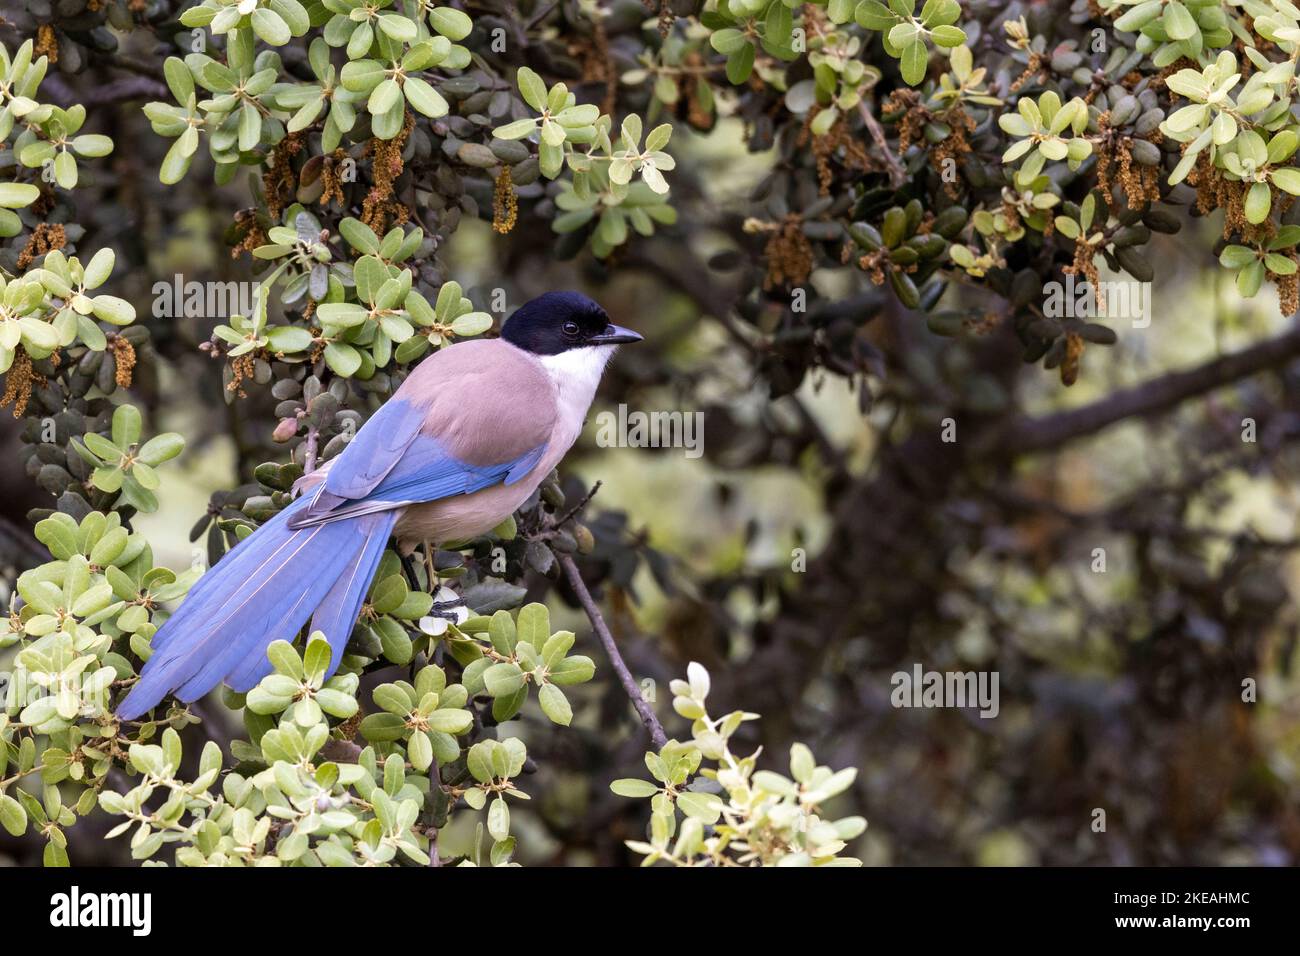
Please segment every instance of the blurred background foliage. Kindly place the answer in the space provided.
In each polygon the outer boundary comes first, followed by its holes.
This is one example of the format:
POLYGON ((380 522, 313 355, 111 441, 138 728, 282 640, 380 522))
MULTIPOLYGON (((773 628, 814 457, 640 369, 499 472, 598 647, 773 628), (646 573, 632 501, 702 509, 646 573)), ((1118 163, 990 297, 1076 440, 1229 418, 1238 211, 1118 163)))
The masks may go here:
MULTIPOLYGON (((1213 62, 1216 43, 1155 65, 1160 43, 1115 26, 1120 3, 962 1, 958 20, 991 104, 970 103, 970 125, 940 109, 952 43, 922 45, 922 72, 851 4, 799 4, 814 47, 838 25, 859 42, 831 79, 766 37, 769 5, 613 2, 469 0, 476 75, 495 94, 516 91, 513 69, 526 64, 614 117, 672 123, 671 220, 615 245, 592 244, 593 225, 557 234, 566 186, 516 172, 534 156, 490 149, 497 124, 531 115, 517 96, 492 106, 491 121, 421 119, 389 196, 424 229, 416 283, 458 282, 475 307, 496 316, 548 289, 582 288, 647 340, 617 357, 594 407, 704 412, 704 458, 669 449, 597 449, 590 427, 560 472, 570 505, 602 482, 584 517, 596 543, 579 561, 635 674, 675 737, 668 682, 698 660, 712 673, 712 702, 763 713, 735 738, 780 759, 800 739, 828 766, 861 769, 842 806, 871 823, 849 850, 869 864, 1291 864, 1300 856, 1296 442, 1300 429, 1300 349, 1293 286, 1247 298, 1215 260, 1226 239, 1257 238, 1169 177, 1179 146, 1152 133, 1171 108, 1164 76, 1213 62), (995 242, 966 220, 915 268, 851 224, 887 233, 892 209, 1000 211, 1043 191, 1069 216, 1093 189, 1110 196, 1112 221, 1094 277, 1152 281, 1150 327, 1050 325, 1030 301, 1078 261, 1076 245, 1041 222, 995 242), (1017 184, 996 116, 1050 89, 1094 104, 1089 135, 1117 157, 1133 140, 1110 141, 1095 101, 1117 108, 1117 85, 1153 96, 1160 114, 1131 137, 1157 143, 1156 176, 1111 183, 1095 155, 1017 184), (920 663, 929 670, 997 670, 1001 714, 892 708, 890 676, 920 663), (946 254, 948 239, 999 259, 983 277, 946 254), (746 54, 726 31, 736 19, 753 23, 746 54), (503 217, 499 170, 516 171, 503 217), (1175 216, 1173 235, 1150 211, 1175 216), (1108 244, 1127 225, 1137 238, 1108 244)), ((239 519, 265 461, 304 461, 305 429, 273 439, 286 395, 271 395, 270 380, 331 373, 315 358, 289 372, 267 360, 240 381, 211 335, 225 315, 154 316, 155 282, 262 280, 248 229, 270 229, 312 176, 316 146, 290 158, 290 186, 269 210, 263 183, 269 148, 219 186, 206 146, 177 185, 157 180, 171 141, 152 132, 142 104, 172 100, 161 62, 190 48, 169 0, 41 0, 5 7, 1 39, 11 51, 30 36, 54 59, 42 92, 59 105, 86 104, 89 128, 118 144, 107 158, 83 162, 75 199, 44 210, 46 221, 76 224, 68 247, 116 250, 111 293, 133 303, 147 336, 128 388, 150 429, 187 436, 154 513, 129 516, 163 568, 201 565, 230 540, 202 535, 210 518, 239 519)), ((635 860, 623 841, 645 839, 643 809, 609 792, 611 780, 639 775, 646 735, 601 656, 595 681, 573 691, 574 725, 561 735, 526 716, 514 732, 528 743, 531 804, 514 812, 523 863, 618 864, 635 860)), ((46 559, 28 521, 61 492, 24 467, 26 421, 0 416, 6 451, 0 554, 8 579, 46 559)), ((587 641, 588 624, 552 562, 512 552, 509 577, 587 641)), ((360 178, 331 216, 364 214, 378 165, 363 120, 351 140, 360 178)), ((366 415, 392 382, 348 381, 343 406, 366 415)), ((238 728, 214 706, 185 734, 228 741, 238 728)), ((72 863, 117 862, 122 846, 91 840, 73 844, 72 863)), ((288 74, 309 82, 305 48, 280 47, 288 74)), ((33 235, 31 222, 0 254, 10 272, 33 235)), ((32 863, 41 843, 8 839, 2 852, 32 863)), ((469 819, 442 834, 449 849, 471 839, 469 819)), ((1223 8, 1247 21, 1268 12, 1251 3, 1223 8)), ((1275 229, 1293 214, 1277 202, 1275 229)), ((342 426, 324 422, 320 446, 342 426)))

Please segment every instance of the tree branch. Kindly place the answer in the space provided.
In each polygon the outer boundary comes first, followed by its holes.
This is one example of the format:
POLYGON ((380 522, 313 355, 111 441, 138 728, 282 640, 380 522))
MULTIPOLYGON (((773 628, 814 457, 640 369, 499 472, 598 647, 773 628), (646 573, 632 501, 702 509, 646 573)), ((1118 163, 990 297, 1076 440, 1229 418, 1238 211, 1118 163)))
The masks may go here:
POLYGON ((570 555, 561 553, 556 556, 570 584, 576 593, 622 684, 657 750, 661 750, 667 742, 666 735, 656 715, 644 699, 636 682, 630 672, 599 609, 582 579, 580 571, 570 555))
POLYGON ((1015 455, 1048 450, 1078 438, 1093 434, 1128 418, 1160 414, 1189 399, 1266 370, 1283 365, 1300 355, 1300 323, 1284 334, 1232 354, 1222 356, 1191 369, 1170 373, 1079 408, 1034 418, 1023 416, 1012 422, 1001 443, 1004 449, 1015 455))
POLYGON ((891 186, 896 189, 900 188, 907 180, 906 172, 889 146, 887 139, 879 122, 872 113, 865 99, 858 103, 860 115, 870 134, 880 152, 888 170, 891 186))
POLYGON ((304 473, 309 474, 315 471, 317 464, 319 432, 315 426, 309 426, 305 441, 304 456, 304 473))
POLYGON ((83 91, 75 89, 60 76, 52 75, 45 80, 45 90, 52 101, 65 108, 77 102, 86 107, 101 106, 123 102, 164 99, 170 96, 167 86, 149 77, 140 75, 111 80, 83 91))

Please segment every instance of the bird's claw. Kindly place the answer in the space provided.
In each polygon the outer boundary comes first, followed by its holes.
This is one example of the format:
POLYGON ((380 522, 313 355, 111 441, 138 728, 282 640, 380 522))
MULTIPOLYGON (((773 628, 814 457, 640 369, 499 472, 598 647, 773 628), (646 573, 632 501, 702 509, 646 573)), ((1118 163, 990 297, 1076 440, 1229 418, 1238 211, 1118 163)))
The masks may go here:
POLYGON ((464 600, 458 596, 455 600, 436 601, 431 604, 428 616, 438 617, 453 623, 457 623, 459 618, 454 610, 466 607, 464 600))

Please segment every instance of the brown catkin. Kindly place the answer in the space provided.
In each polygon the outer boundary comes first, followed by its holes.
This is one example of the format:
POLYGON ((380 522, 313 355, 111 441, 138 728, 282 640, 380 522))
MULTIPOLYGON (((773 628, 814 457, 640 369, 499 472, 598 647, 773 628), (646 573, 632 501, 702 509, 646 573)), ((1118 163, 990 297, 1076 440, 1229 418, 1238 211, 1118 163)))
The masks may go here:
POLYGON ((495 179, 493 203, 493 214, 492 229, 499 234, 508 234, 514 227, 517 221, 518 201, 511 175, 511 167, 503 163, 495 179))
POLYGON ((402 154, 403 147, 414 126, 414 115, 407 109, 403 126, 398 134, 391 140, 371 139, 367 145, 367 152, 372 158, 373 185, 364 202, 360 219, 378 235, 383 235, 387 230, 390 216, 398 224, 406 222, 409 217, 409 209, 394 200, 394 183, 404 169, 402 154))
POLYGON ((33 370, 30 358, 25 350, 19 347, 16 351, 11 365, 6 375, 4 392, 0 397, 0 407, 13 405, 13 415, 15 419, 22 417, 28 405, 33 387, 40 379, 33 370))
POLYGON ((323 208, 335 201, 340 208, 345 206, 346 202, 342 187, 342 177, 339 171, 347 157, 346 151, 341 147, 333 151, 325 160, 322 169, 323 192, 318 202, 323 208))
POLYGON ((37 39, 33 51, 35 56, 45 55, 51 64, 57 63, 59 58, 59 45, 56 33, 52 24, 44 23, 39 26, 37 33, 37 39))
POLYGON ((113 354, 115 362, 115 381, 118 387, 125 389, 130 388, 133 380, 133 373, 137 358, 136 351, 132 343, 119 335, 110 340, 109 347, 113 354))
POLYGON ((1085 343, 1081 336, 1073 331, 1066 334, 1066 354, 1060 366, 1060 377, 1062 384, 1068 387, 1072 385, 1077 381, 1081 358, 1085 348, 1085 343))
POLYGON ((786 217, 767 242, 764 253, 767 260, 767 271, 763 289, 786 288, 803 284, 810 276, 813 266, 813 252, 811 244, 803 231, 801 219, 798 214, 790 213, 786 217))
POLYGON ((66 234, 63 225, 44 223, 38 223, 19 256, 16 264, 19 269, 25 269, 36 258, 56 249, 62 249, 66 243, 66 234))
POLYGON ((231 257, 236 259, 244 252, 251 252, 260 246, 267 244, 267 238, 257 219, 256 210, 251 208, 238 211, 235 215, 234 219, 237 231, 241 234, 240 241, 232 248, 231 257))
POLYGON ((293 196, 295 181, 292 166, 292 158, 304 148, 304 130, 286 135, 272 150, 267 168, 263 174, 262 185, 268 213, 272 219, 278 220, 288 200, 293 196))

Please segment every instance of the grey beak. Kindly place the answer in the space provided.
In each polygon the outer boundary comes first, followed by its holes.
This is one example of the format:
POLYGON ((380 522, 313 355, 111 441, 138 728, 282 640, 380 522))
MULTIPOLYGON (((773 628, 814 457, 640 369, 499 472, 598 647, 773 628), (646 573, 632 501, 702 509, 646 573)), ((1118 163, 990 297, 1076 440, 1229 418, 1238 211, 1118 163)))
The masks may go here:
POLYGON ((632 330, 609 323, 602 333, 592 337, 589 342, 596 345, 609 345, 633 343, 643 340, 643 336, 632 330))

